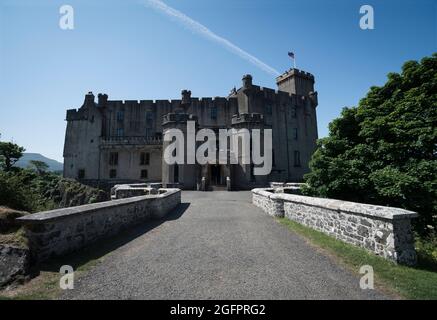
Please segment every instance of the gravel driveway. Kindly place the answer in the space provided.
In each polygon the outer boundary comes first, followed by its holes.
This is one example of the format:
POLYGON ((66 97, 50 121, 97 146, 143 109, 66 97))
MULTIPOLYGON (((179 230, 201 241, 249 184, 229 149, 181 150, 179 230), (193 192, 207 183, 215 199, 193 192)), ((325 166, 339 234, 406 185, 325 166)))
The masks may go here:
POLYGON ((360 290, 359 285, 359 276, 346 270, 335 262, 306 243, 304 239, 294 234, 252 204, 250 192, 199 192, 183 191, 181 208, 165 221, 114 250, 99 263, 75 282, 75 289, 67 291, 62 298, 69 299, 384 299, 383 294, 373 290, 360 290))

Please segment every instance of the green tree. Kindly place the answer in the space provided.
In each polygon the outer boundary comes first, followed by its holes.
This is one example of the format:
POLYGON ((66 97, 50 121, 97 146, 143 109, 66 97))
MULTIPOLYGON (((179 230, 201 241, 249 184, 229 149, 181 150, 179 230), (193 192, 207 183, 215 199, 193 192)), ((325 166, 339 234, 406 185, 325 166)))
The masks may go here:
POLYGON ((11 142, 0 142, 0 165, 4 171, 11 171, 11 170, 13 166, 22 156, 25 149, 11 142))
POLYGON ((36 160, 30 160, 29 163, 30 167, 34 168, 38 173, 40 175, 41 175, 47 171, 49 167, 45 162, 36 160))
POLYGON ((400 207, 419 212, 420 216, 415 222, 416 230, 424 235, 437 227, 437 52, 430 57, 423 58, 420 62, 410 61, 404 64, 401 74, 389 73, 387 83, 381 87, 372 87, 365 98, 360 101, 358 107, 344 108, 340 116, 329 124, 329 136, 318 141, 318 147, 310 163, 311 172, 305 176, 308 187, 304 190, 305 194, 362 202, 400 207))

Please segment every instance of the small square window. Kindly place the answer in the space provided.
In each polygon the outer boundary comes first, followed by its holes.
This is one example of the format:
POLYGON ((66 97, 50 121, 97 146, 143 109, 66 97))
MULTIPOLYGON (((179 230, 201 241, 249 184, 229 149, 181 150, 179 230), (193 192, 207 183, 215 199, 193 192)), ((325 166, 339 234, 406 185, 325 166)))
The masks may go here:
POLYGON ((85 169, 79 169, 78 172, 78 179, 84 179, 85 177, 85 169))
POLYGON ((117 132, 116 133, 118 137, 120 137, 124 136, 124 129, 122 128, 117 128, 117 132))
POLYGON ((300 152, 298 151, 294 151, 294 165, 295 167, 299 167, 301 166, 300 157, 300 152))
POLYGON ((117 170, 115 169, 111 169, 109 175, 111 179, 113 179, 117 177, 117 170))
POLYGON ((146 169, 142 170, 141 171, 141 179, 147 179, 148 177, 148 170, 144 170, 146 169))
POLYGON ((213 120, 217 119, 217 108, 216 106, 212 106, 211 109, 211 119, 215 119, 213 120))
POLYGON ((144 152, 140 154, 140 165, 149 165, 150 163, 150 153, 144 153, 144 152))
POLYGON ((148 128, 152 128, 153 126, 153 114, 151 112, 147 112, 146 115, 146 127, 148 128))
POLYGON ((123 121, 124 119, 124 112, 122 111, 118 111, 117 114, 117 121, 123 121))
POLYGON ((110 154, 109 161, 109 165, 114 166, 118 165, 118 153, 116 152, 111 152, 110 154))

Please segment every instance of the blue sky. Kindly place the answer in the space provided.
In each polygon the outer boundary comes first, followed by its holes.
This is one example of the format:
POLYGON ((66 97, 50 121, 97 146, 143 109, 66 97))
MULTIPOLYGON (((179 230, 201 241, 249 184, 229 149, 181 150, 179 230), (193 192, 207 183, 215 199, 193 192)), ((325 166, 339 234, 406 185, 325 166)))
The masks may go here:
MULTIPOLYGON (((107 93, 110 99, 128 100, 180 98, 180 89, 190 89, 194 96, 226 96, 233 86, 240 87, 242 74, 251 73, 255 83, 265 87, 276 88, 274 76, 219 44, 194 32, 179 22, 145 5, 140 0, 0 0, 0 131, 2 140, 11 140, 25 147, 28 152, 37 152, 61 161, 65 129, 65 113, 67 109, 80 107, 87 91, 107 93), (66 31, 59 28, 59 9, 64 3, 74 7, 75 29, 66 31)), ((297 67, 314 74, 319 95, 318 119, 320 137, 327 136, 328 123, 338 116, 343 107, 356 105, 372 85, 383 85, 387 72, 398 72, 405 61, 419 59, 437 51, 437 1, 433 0, 360 0, 228 0, 163 0, 167 5, 180 11, 281 73, 292 66, 286 52, 295 51, 297 67), (375 12, 375 30, 361 30, 359 26, 359 8, 366 3, 372 5, 375 12)))

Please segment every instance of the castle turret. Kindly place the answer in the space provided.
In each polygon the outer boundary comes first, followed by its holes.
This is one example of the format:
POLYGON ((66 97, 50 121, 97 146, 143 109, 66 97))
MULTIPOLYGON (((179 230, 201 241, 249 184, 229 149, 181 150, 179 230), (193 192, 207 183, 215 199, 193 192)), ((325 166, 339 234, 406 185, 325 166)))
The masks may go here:
POLYGON ((183 106, 187 106, 191 104, 191 91, 189 90, 182 90, 181 95, 182 95, 182 99, 181 103, 183 106))
POLYGON ((252 76, 249 74, 245 74, 247 75, 244 75, 242 79, 243 85, 243 90, 248 90, 252 88, 252 76))
POLYGON ((85 95, 84 106, 90 106, 94 105, 95 101, 95 97, 93 93, 91 92, 87 92, 89 93, 85 95))
POLYGON ((108 96, 107 94, 103 94, 99 93, 98 96, 98 105, 101 106, 105 106, 107 104, 108 100, 108 96))
POLYGON ((279 76, 276 80, 279 90, 294 94, 306 96, 311 92, 314 92, 314 81, 315 83, 314 77, 312 74, 296 69, 290 69, 290 70, 279 76))

